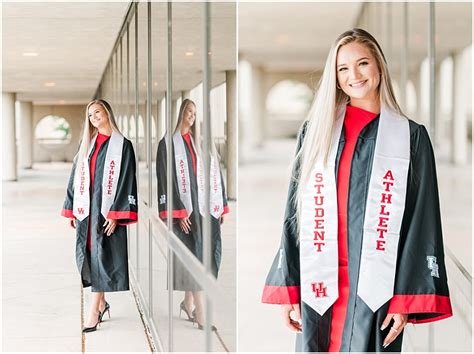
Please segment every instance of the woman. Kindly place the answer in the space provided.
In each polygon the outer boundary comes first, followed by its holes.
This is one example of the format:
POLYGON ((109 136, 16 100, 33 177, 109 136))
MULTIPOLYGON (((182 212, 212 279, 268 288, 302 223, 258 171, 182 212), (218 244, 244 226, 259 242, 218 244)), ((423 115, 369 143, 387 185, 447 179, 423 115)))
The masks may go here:
POLYGON ((395 99, 385 58, 376 40, 364 30, 354 29, 340 35, 331 50, 307 121, 300 132, 292 179, 290 185, 281 246, 267 278, 262 302, 282 304, 284 321, 297 334, 297 351, 401 351, 402 331, 407 322, 421 323, 439 320, 452 315, 446 276, 434 155, 426 129, 405 117, 395 99))
POLYGON ((91 286, 92 299, 88 317, 83 332, 94 332, 107 310, 110 318, 110 306, 105 299, 105 292, 129 290, 129 283, 127 249, 127 225, 137 221, 137 194, 134 151, 131 142, 122 136, 118 128, 110 105, 105 100, 93 100, 87 105, 83 132, 79 150, 74 160, 63 209, 61 214, 70 219, 71 226, 76 230, 76 260, 84 288, 91 286))
MULTIPOLYGON (((172 151, 173 158, 172 163, 172 173, 173 209, 170 213, 167 209, 167 174, 166 170, 167 156, 166 134, 159 143, 156 163, 158 183, 159 215, 165 221, 171 213, 173 220, 173 231, 193 254, 202 262, 203 257, 202 242, 203 216, 205 212, 203 199, 204 197, 203 168, 201 156, 201 149, 195 136, 193 127, 196 119, 196 105, 192 100, 184 99, 180 107, 177 124, 172 137, 173 144, 172 151)), ((212 273, 217 277, 221 261, 221 245, 220 226, 224 219, 223 215, 229 212, 223 182, 215 149, 211 155, 210 187, 211 213, 211 238, 212 248, 211 253, 212 273)), ((198 285, 180 261, 174 256, 174 273, 173 286, 175 290, 185 291, 184 299, 180 305, 180 315, 183 310, 190 321, 197 322, 199 328, 202 329, 204 319, 202 293, 198 285)))

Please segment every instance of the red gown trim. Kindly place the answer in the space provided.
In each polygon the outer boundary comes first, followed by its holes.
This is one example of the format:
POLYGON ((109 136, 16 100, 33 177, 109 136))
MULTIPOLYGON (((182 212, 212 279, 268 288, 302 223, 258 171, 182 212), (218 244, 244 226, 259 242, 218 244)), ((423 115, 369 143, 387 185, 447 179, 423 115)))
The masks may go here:
POLYGON ((62 216, 73 219, 76 217, 73 214, 73 210, 67 209, 62 209, 61 213, 61 217, 62 216))
POLYGON ((401 313, 406 314, 429 313, 436 315, 430 318, 424 319, 409 318, 408 322, 413 323, 425 323, 437 321, 452 316, 452 308, 449 296, 445 296, 433 294, 417 294, 413 295, 394 295, 390 301, 388 313, 401 313))
MULTIPOLYGON (((188 216, 186 209, 182 209, 178 210, 173 210, 172 213, 172 217, 175 218, 184 218, 188 216)), ((168 217, 168 211, 166 210, 158 212, 161 219, 167 219, 168 217)))
POLYGON ((349 282, 348 265, 347 228, 348 203, 350 179, 352 159, 359 134, 367 124, 376 118, 377 114, 358 108, 347 105, 344 121, 344 129, 345 143, 340 160, 338 169, 337 184, 338 214, 338 256, 339 260, 338 279, 338 286, 339 296, 333 306, 332 311, 330 334, 330 342, 328 351, 339 352, 341 346, 350 288, 349 282))
POLYGON ((265 285, 263 292, 262 298, 262 302, 272 304, 300 304, 300 286, 275 286, 265 285))
POLYGON ((136 212, 128 211, 109 211, 108 215, 107 213, 107 218, 119 220, 122 219, 129 219, 130 221, 124 223, 118 222, 118 225, 124 226, 127 225, 132 224, 137 222, 138 216, 136 212))

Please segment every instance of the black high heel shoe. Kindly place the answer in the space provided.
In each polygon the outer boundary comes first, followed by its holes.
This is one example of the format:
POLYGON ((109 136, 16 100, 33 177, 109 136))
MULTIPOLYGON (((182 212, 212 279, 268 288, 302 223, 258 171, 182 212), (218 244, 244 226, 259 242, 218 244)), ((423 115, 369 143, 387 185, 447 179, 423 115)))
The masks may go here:
POLYGON ((108 314, 109 320, 110 318, 110 306, 106 301, 105 306, 105 307, 103 311, 101 313, 99 310, 99 322, 103 322, 103 317, 106 311, 108 314))
MULTIPOLYGON (((196 312, 194 309, 192 313, 193 317, 193 326, 196 323, 198 325, 198 329, 201 330, 205 329, 204 328, 204 325, 199 323, 196 319, 196 312)), ((215 325, 211 325, 211 331, 217 331, 217 327, 215 325)))
POLYGON ((99 311, 98 319, 97 323, 92 327, 84 327, 82 331, 82 333, 86 333, 93 332, 97 330, 97 326, 101 327, 100 326, 100 313, 99 311))
MULTIPOLYGON (((193 321, 194 323, 194 319, 193 317, 186 308, 186 307, 183 300, 180 304, 180 311, 179 318, 181 318, 181 314, 183 310, 184 311, 188 318, 188 321, 193 321)), ((194 316, 194 312, 193 310, 193 314, 194 316)))

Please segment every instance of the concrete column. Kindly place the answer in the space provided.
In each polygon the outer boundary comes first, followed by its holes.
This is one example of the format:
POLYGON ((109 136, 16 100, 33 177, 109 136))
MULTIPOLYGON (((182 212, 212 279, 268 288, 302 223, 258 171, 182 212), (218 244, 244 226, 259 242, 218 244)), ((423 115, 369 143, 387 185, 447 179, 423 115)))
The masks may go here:
POLYGON ((255 140, 255 145, 258 147, 262 147, 264 142, 265 136, 266 117, 265 106, 265 98, 262 93, 263 87, 262 78, 263 80, 263 73, 261 68, 253 66, 252 69, 251 86, 252 90, 252 94, 251 98, 252 102, 252 120, 251 120, 255 134, 254 136, 255 140))
POLYGON ((226 106, 227 118, 226 123, 227 167, 227 195, 229 199, 235 200, 237 196, 236 192, 237 174, 236 167, 237 169, 237 123, 238 125, 237 116, 237 99, 236 70, 226 71, 226 106))
POLYGON ((440 66, 438 61, 435 70, 436 74, 435 75, 436 80, 435 87, 435 127, 436 127, 434 140, 438 143, 436 147, 444 152, 447 144, 443 144, 443 143, 447 137, 445 137, 445 126, 443 117, 441 109, 441 94, 442 88, 440 84, 440 77, 441 79, 440 70, 440 66))
POLYGON ((15 107, 16 93, 10 93, 2 92, 2 128, 3 148, 2 150, 3 164, 2 181, 17 181, 17 157, 16 138, 15 115, 15 107))
POLYGON ((17 109, 16 114, 18 118, 19 129, 20 133, 19 137, 18 154, 18 164, 19 168, 26 169, 31 169, 33 162, 33 121, 32 108, 33 110, 32 102, 17 101, 17 109))
POLYGON ((469 87, 471 84, 470 80, 466 80, 467 75, 466 71, 469 71, 469 65, 468 60, 465 60, 464 53, 462 52, 453 56, 453 67, 454 71, 453 80, 453 103, 452 132, 451 145, 452 143, 451 156, 452 162, 457 165, 465 165, 468 159, 467 153, 468 149, 467 133, 467 112, 470 88, 469 87))
POLYGON ((172 121, 172 125, 173 131, 176 126, 178 118, 179 111, 179 107, 177 105, 178 100, 176 99, 172 99, 171 108, 172 121))
POLYGON ((183 90, 181 93, 182 100, 186 99, 186 98, 190 99, 191 98, 190 96, 190 92, 192 91, 188 90, 183 90))

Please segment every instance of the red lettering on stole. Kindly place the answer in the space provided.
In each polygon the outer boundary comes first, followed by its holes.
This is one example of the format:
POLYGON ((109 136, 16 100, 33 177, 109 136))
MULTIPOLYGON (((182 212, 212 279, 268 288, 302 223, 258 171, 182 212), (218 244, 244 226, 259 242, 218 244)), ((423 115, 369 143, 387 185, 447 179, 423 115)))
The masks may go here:
POLYGON ((327 288, 328 287, 324 286, 324 282, 320 282, 316 283, 311 283, 312 291, 315 295, 317 297, 327 297, 327 288))
POLYGON ((381 200, 379 216, 378 223, 376 231, 378 232, 378 238, 376 241, 376 250, 385 251, 385 234, 388 230, 388 223, 390 219, 390 212, 387 208, 392 202, 392 198, 391 187, 394 185, 395 181, 391 170, 388 170, 384 175, 382 183, 385 187, 384 193, 381 194, 381 200))
POLYGON ((324 197, 321 190, 324 186, 322 173, 315 173, 315 182, 314 186, 316 189, 316 194, 314 197, 315 212, 314 217, 314 230, 313 228, 314 236, 314 245, 316 249, 316 252, 321 252, 322 248, 325 244, 324 240, 325 238, 324 221, 325 210, 324 209, 324 197))
POLYGON ((183 193, 186 193, 187 191, 187 184, 184 167, 185 165, 184 160, 181 159, 179 163, 180 167, 180 171, 179 169, 180 175, 181 185, 183 193))
POLYGON ((110 163, 110 168, 108 178, 107 189, 107 193, 108 195, 112 195, 113 184, 115 171, 115 163, 113 159, 110 163))

